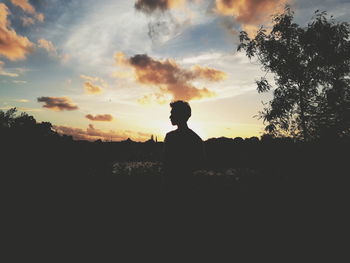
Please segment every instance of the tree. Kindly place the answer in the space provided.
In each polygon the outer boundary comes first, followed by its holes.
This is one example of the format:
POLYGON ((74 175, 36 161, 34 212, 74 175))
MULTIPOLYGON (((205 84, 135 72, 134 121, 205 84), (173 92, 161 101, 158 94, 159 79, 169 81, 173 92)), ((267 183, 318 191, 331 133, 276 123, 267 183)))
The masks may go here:
POLYGON ((293 22, 294 14, 287 5, 284 12, 274 16, 272 29, 269 33, 264 27, 260 28, 254 38, 250 39, 247 33, 243 31, 240 34, 240 44, 237 51, 244 50, 249 58, 256 57, 262 65, 263 69, 266 73, 257 83, 257 89, 259 93, 268 91, 273 88, 266 78, 266 74, 273 73, 276 86, 273 91, 273 98, 259 115, 267 124, 264 130, 275 135, 287 135, 307 140, 320 137, 327 133, 331 133, 335 136, 341 137, 350 135, 350 82, 349 78, 350 72, 350 24, 336 22, 333 17, 327 18, 327 12, 316 11, 315 15, 309 24, 303 28, 293 22))
POLYGON ((37 123, 34 117, 29 115, 24 112, 18 115, 16 108, 11 108, 5 112, 0 110, 0 137, 5 137, 1 139, 7 139, 8 136, 15 138, 22 138, 26 139, 29 137, 34 137, 41 138, 53 136, 58 135, 53 130, 53 125, 49 122, 45 122, 37 123))
POLYGON ((5 112, 1 110, 0 111, 0 131, 2 131, 11 127, 13 124, 15 120, 15 117, 17 110, 16 108, 12 108, 5 112))

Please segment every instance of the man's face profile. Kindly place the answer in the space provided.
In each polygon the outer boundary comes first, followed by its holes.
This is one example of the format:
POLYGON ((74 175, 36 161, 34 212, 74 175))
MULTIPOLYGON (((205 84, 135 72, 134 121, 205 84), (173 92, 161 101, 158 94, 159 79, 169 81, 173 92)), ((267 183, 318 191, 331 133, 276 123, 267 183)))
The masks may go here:
POLYGON ((174 109, 172 109, 171 112, 170 118, 172 125, 177 125, 179 121, 178 120, 178 115, 174 109))

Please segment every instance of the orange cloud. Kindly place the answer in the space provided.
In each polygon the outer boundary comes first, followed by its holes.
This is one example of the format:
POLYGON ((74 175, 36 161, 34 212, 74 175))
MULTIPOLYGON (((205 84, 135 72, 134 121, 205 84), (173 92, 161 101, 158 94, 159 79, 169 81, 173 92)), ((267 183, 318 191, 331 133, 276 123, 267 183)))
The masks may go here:
POLYGON ((7 18, 9 11, 6 5, 0 2, 0 54, 13 61, 17 60, 24 59, 28 53, 32 52, 33 48, 33 43, 29 41, 27 37, 19 36, 13 29, 9 28, 10 23, 7 18))
MULTIPOLYGON (((154 85, 159 87, 161 94, 171 94, 174 100, 187 100, 200 99, 206 97, 211 97, 216 94, 206 88, 196 88, 191 82, 198 79, 203 79, 211 81, 218 81, 223 79, 226 75, 225 73, 215 69, 207 68, 196 66, 192 69, 181 68, 174 60, 156 60, 145 54, 140 54, 129 58, 121 60, 124 65, 130 66, 134 69, 136 81, 142 84, 154 85)), ((149 99, 147 94, 141 101, 146 101, 149 99)), ((156 99, 162 99, 157 92, 156 99)), ((121 56, 117 55, 117 62, 121 56)))
POLYGON ((35 14, 37 15, 35 16, 38 21, 43 22, 44 20, 44 15, 41 13, 37 13, 39 14, 35 14))
POLYGON ((124 140, 128 137, 127 136, 123 134, 119 134, 113 131, 104 131, 94 128, 94 126, 90 124, 86 130, 79 128, 70 127, 64 126, 54 126, 54 130, 55 129, 57 133, 71 136, 76 140, 86 140, 90 141, 101 140, 112 140, 116 141, 120 140, 124 140))
POLYGON ((78 106, 72 103, 72 101, 67 97, 40 97, 36 99, 38 102, 42 102, 46 103, 42 106, 45 108, 47 108, 56 111, 60 111, 69 110, 67 111, 77 110, 78 108, 78 106))
POLYGON ((115 62, 116 60, 117 65, 123 65, 128 63, 128 60, 123 52, 116 52, 114 56, 115 62))
POLYGON ((108 86, 108 84, 103 79, 98 77, 94 77, 86 75, 81 74, 80 77, 81 78, 87 81, 84 84, 85 89, 86 93, 91 94, 99 94, 103 92, 103 88, 109 87, 108 86), (98 82, 99 84, 100 85, 96 85, 95 82, 98 82), (100 86, 101 84, 102 86, 102 87, 100 86))
POLYGON ((260 24, 268 22, 271 18, 271 15, 282 11, 284 6, 289 0, 216 0, 216 10, 219 14, 226 15, 231 15, 239 22, 243 24, 243 27, 246 31, 251 32, 256 31, 256 30, 260 24))
POLYGON ((185 1, 186 0, 137 0, 137 2, 135 4, 135 9, 147 13, 151 13, 157 10, 164 11, 169 9, 178 7, 183 5, 185 1))
POLYGON ((86 93, 91 94, 99 94, 103 92, 102 88, 98 86, 92 84, 91 82, 87 81, 84 84, 84 85, 86 93))
POLYGON ((205 79, 209 81, 213 81, 214 82, 223 80, 227 78, 227 74, 226 73, 212 68, 206 67, 201 67, 200 65, 196 65, 192 67, 193 71, 194 71, 198 77, 205 79))
POLYGON ((90 124, 86 130, 79 128, 70 127, 64 126, 54 126, 54 128, 59 134, 63 134, 71 136, 77 140, 83 140, 94 141, 99 139, 106 141, 119 141, 124 140, 128 138, 131 138, 135 140, 146 140, 150 138, 151 134, 144 133, 138 132, 127 131, 117 132, 112 130, 108 131, 104 131, 96 128, 90 124))
POLYGON ((85 117, 88 119, 92 121, 106 121, 108 122, 113 120, 113 116, 109 114, 97 115, 94 116, 90 114, 86 115, 85 117))
POLYGON ((19 7, 24 10, 24 11, 29 13, 31 14, 35 14, 36 12, 34 8, 28 1, 29 0, 11 0, 12 4, 13 4, 19 7))
POLYGON ((55 47, 52 42, 44 39, 39 39, 38 42, 38 47, 45 49, 49 54, 53 56, 57 56, 57 51, 55 47))
POLYGON ((37 20, 41 22, 45 21, 44 20, 44 15, 40 13, 37 13, 35 9, 28 1, 29 0, 11 0, 11 2, 12 4, 17 6, 21 8, 21 9, 27 13, 34 15, 37 20))

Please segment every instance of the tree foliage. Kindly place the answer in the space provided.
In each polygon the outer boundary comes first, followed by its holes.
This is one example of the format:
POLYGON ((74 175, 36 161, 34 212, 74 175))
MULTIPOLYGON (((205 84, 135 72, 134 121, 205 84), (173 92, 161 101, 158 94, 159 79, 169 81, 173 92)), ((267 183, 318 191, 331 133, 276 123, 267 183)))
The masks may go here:
POLYGON ((302 138, 306 140, 327 137, 340 137, 349 136, 350 129, 350 27, 348 23, 335 21, 333 17, 328 17, 326 12, 317 11, 309 24, 305 27, 301 27, 293 21, 294 13, 287 5, 284 12, 274 16, 272 30, 268 32, 264 27, 260 28, 255 37, 251 39, 245 31, 240 32, 240 44, 237 51, 244 50, 248 58, 257 57, 265 72, 274 74, 275 85, 274 89, 265 77, 257 81, 257 89, 259 93, 273 90, 273 98, 259 115, 267 124, 265 128, 269 133, 276 135, 282 134, 302 138))
POLYGON ((0 133, 1 139, 7 139, 12 138, 21 139, 31 139, 36 138, 40 139, 51 136, 58 136, 55 132, 51 123, 49 122, 45 122, 37 123, 34 117, 29 115, 24 112, 17 114, 17 108, 12 108, 6 111, 0 111, 0 133))

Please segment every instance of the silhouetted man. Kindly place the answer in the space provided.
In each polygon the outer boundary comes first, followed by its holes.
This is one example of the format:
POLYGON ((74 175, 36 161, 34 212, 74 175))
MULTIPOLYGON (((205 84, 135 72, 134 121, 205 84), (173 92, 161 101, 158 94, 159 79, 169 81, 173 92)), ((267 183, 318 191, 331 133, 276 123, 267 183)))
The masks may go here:
POLYGON ((182 101, 177 101, 170 103, 171 109, 170 118, 172 125, 177 125, 177 129, 166 134, 164 145, 164 161, 165 179, 166 189, 171 190, 182 190, 189 189, 192 180, 191 176, 193 171, 201 167, 203 159, 203 143, 201 138, 187 126, 187 122, 191 115, 191 109, 189 103, 182 101))

